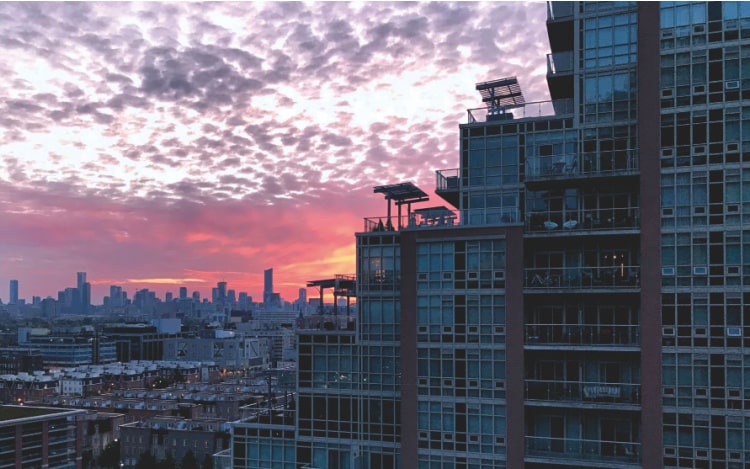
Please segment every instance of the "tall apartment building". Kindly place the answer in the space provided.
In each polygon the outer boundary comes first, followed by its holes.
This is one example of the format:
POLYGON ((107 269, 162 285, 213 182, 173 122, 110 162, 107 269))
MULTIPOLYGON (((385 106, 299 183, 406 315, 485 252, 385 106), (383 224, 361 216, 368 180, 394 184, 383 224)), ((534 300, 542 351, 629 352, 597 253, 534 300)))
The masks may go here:
POLYGON ((525 103, 518 80, 513 77, 477 84, 485 108, 468 110, 468 120, 459 126, 459 168, 438 171, 436 192, 448 205, 412 209, 412 204, 426 201, 428 195, 411 183, 375 187, 387 200, 387 216, 365 220, 365 230, 357 234, 357 331, 314 333, 300 341, 300 380, 321 394, 298 408, 298 428, 306 418, 320 434, 311 433, 312 452, 297 452, 297 463, 319 468, 521 468, 659 468, 663 467, 740 468, 750 465, 750 366, 750 293, 744 291, 750 272, 750 101, 750 2, 549 2, 547 28, 551 46, 547 74, 551 103, 525 103), (354 358, 351 391, 331 393, 333 371, 342 355, 354 358), (357 425, 344 440, 323 423, 340 419, 344 398, 359 402, 346 410, 357 425), (336 439, 352 449, 343 455, 334 445, 336 439))
POLYGON ((84 416, 85 410, 4 405, 0 407, 0 468, 41 467, 52 469, 70 469, 81 467, 81 451, 83 442, 78 433, 76 421, 84 416))
POLYGON ((750 421, 743 414, 750 384, 744 322, 750 297, 743 289, 748 273, 748 225, 750 169, 750 107, 742 105, 750 96, 750 6, 743 3, 705 3, 551 2, 548 9, 548 81, 554 116, 532 116, 543 104, 525 104, 517 80, 510 78, 476 85, 487 107, 469 111, 467 123, 460 125, 460 168, 438 172, 437 193, 458 210, 418 209, 410 218, 435 229, 401 229, 401 321, 402 463, 405 468, 449 465, 478 467, 745 467, 750 460, 750 421))

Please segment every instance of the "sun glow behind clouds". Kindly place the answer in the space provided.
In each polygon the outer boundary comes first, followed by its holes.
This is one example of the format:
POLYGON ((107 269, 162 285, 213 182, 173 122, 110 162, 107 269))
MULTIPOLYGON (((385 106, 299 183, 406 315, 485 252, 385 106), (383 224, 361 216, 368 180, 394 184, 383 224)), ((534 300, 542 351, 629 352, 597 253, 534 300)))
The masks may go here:
MULTIPOLYGON (((250 292, 262 285, 262 270, 274 266, 278 285, 289 285, 288 298, 309 279, 354 272, 353 232, 362 229, 362 217, 384 215, 385 205, 369 188, 410 179, 430 192, 435 169, 457 166, 457 124, 465 119, 465 109, 482 105, 474 83, 517 74, 529 102, 545 88, 545 58, 545 4, 332 2, 202 3, 70 3, 0 2, 4 61, 0 61, 0 208, 0 258, 21 257, 25 261, 0 270, 0 286, 15 277, 24 285, 47 282, 34 293, 46 296, 68 285, 70 272, 87 271, 90 278, 166 290, 171 282, 195 282, 195 289, 207 291, 227 270, 232 287, 250 292), (502 21, 523 16, 527 22, 522 38, 502 21)), ((107 285, 97 282, 99 296, 107 285)))

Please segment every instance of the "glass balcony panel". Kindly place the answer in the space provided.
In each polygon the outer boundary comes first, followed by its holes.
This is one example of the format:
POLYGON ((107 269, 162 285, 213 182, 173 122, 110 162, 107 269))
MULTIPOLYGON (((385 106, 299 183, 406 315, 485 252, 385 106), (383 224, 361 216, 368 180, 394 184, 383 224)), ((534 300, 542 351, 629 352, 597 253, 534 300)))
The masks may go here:
POLYGON ((613 461, 636 463, 640 462, 640 442, 632 441, 618 441, 594 440, 575 438, 564 438, 533 436, 525 436, 526 456, 551 457, 557 459, 580 460, 613 461))
POLYGON ((526 324, 525 329, 525 344, 530 345, 550 344, 584 346, 582 345, 639 345, 639 325, 599 324, 526 324))
POLYGON ((590 231, 640 229, 640 212, 639 207, 622 208, 564 211, 534 211, 527 213, 525 224, 527 232, 567 232, 577 230, 590 231))
POLYGON ((527 181, 555 179, 564 179, 575 177, 610 176, 632 174, 638 171, 638 151, 634 149, 621 149, 623 150, 606 151, 579 154, 547 155, 542 156, 530 155, 526 158, 525 176, 527 181))
POLYGON ((551 53, 547 55, 547 71, 548 75, 553 76, 560 74, 570 74, 573 70, 573 51, 564 51, 566 52, 551 53))
POLYGON ((574 109, 572 99, 561 99, 559 100, 553 100, 534 102, 530 102, 518 107, 510 108, 500 113, 492 112, 496 110, 488 107, 468 109, 468 124, 481 123, 489 121, 499 121, 540 117, 545 116, 561 116, 573 114, 574 109))
POLYGON ((607 404, 607 403, 640 404, 640 384, 632 383, 614 383, 546 380, 526 379, 525 384, 526 399, 532 401, 548 401, 594 403, 607 404))
POLYGON ((536 268, 525 269, 524 288, 537 290, 554 289, 594 289, 617 288, 638 288, 640 284, 640 267, 621 264, 612 266, 596 267, 586 266, 582 267, 536 268))

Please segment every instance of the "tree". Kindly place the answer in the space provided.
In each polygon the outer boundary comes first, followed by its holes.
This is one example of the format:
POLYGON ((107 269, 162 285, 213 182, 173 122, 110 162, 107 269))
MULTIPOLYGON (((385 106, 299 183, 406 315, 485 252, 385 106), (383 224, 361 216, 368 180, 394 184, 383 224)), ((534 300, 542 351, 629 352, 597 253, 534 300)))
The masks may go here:
POLYGON ((208 454, 207 453, 201 465, 201 469, 213 469, 213 458, 208 454))
POLYGON ((168 452, 165 459, 158 461, 154 467, 157 469, 175 469, 177 466, 177 462, 171 452, 168 452))
POLYGON ((147 452, 142 453, 139 458, 136 464, 135 469, 153 469, 156 465, 156 458, 152 455, 150 451, 145 451, 147 452))
POLYGON ((119 468, 120 456, 120 442, 116 440, 108 444, 104 449, 101 454, 99 458, 99 465, 104 468, 111 468, 115 469, 119 468))
POLYGON ((198 461, 193 451, 189 449, 184 455, 180 463, 180 469, 200 469, 199 466, 198 461))

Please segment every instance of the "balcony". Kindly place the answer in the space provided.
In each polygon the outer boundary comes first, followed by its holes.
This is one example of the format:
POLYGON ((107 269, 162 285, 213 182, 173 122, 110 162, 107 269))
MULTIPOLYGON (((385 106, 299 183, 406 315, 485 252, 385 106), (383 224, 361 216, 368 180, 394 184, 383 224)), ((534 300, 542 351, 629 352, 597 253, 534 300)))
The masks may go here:
POLYGON ((499 114, 491 112, 492 108, 488 107, 480 108, 468 109, 468 124, 482 123, 486 122, 497 121, 500 123, 511 121, 514 119, 521 119, 548 116, 561 116, 572 115, 574 110, 573 101, 570 99, 563 100, 531 102, 504 112, 499 114))
POLYGON ((528 290, 551 290, 555 291, 577 289, 640 289, 640 266, 615 265, 607 267, 570 267, 548 268, 533 268, 525 269, 524 288, 528 290))
POLYGON ((640 212, 639 207, 626 207, 628 208, 579 210, 553 211, 534 211, 527 213, 525 227, 527 233, 539 233, 552 234, 559 233, 567 235, 573 232, 581 232, 624 230, 640 230, 640 212))
POLYGON ((574 69, 573 64, 573 51, 564 51, 566 52, 551 53, 547 55, 547 77, 553 77, 563 75, 568 75, 572 73, 574 69))
POLYGON ((459 204, 459 180, 459 168, 449 169, 436 171, 436 184, 435 193, 449 203, 454 207, 458 208, 459 204))
POLYGON ((640 384, 632 383, 612 383, 528 379, 525 382, 525 397, 527 401, 542 401, 611 405, 617 404, 640 405, 640 384))
POLYGON ((553 155, 527 156, 526 160, 525 175, 526 181, 566 180, 576 178, 607 177, 633 175, 638 174, 639 164, 639 152, 635 149, 622 149, 624 150, 604 151, 596 153, 553 155))
POLYGON ((600 346, 639 346, 639 325, 603 324, 525 324, 525 344, 531 346, 549 345, 560 346, 581 346, 585 347, 600 346))
POLYGON ((640 443, 633 441, 620 441, 592 440, 576 438, 561 438, 537 436, 525 436, 526 461, 539 460, 567 461, 569 463, 577 463, 582 466, 609 467, 617 468, 622 467, 639 467, 640 457, 640 443), (601 463, 609 463, 612 465, 602 466, 601 463))
POLYGON ((321 331, 330 332, 337 331, 338 334, 341 331, 350 331, 352 332, 356 330, 356 317, 348 315, 345 311, 341 314, 333 315, 332 314, 314 315, 307 316, 298 319, 296 324, 298 331, 321 331))
POLYGON ((399 231, 408 225, 409 217, 407 216, 393 216, 389 217, 385 216, 383 217, 369 217, 364 219, 364 232, 368 233, 375 232, 392 232, 399 231))
POLYGON ((460 226, 494 226, 517 225, 522 223, 519 211, 516 207, 474 209, 458 211, 443 207, 433 207, 416 210, 407 216, 377 217, 364 218, 364 233, 380 233, 395 232, 408 229, 442 229, 460 226))

